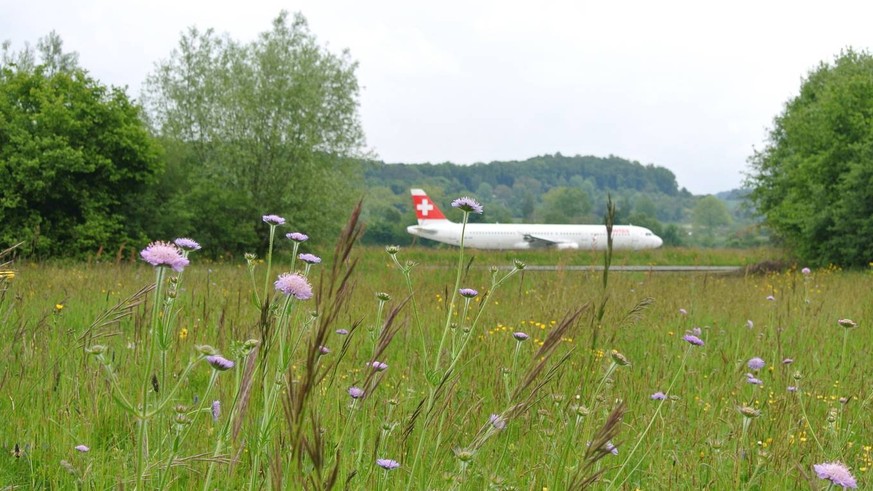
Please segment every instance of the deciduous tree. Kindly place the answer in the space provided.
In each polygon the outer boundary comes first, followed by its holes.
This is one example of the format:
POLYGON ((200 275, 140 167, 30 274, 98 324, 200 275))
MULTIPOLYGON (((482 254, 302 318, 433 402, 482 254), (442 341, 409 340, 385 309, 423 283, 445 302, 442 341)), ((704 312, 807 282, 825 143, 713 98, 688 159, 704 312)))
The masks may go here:
POLYGON ((864 266, 873 259, 873 130, 873 57, 868 53, 849 49, 837 56, 833 63, 823 63, 809 73, 802 83, 799 94, 787 103, 783 112, 776 117, 766 146, 750 158, 751 170, 746 183, 752 189, 751 198, 768 224, 800 258, 810 263, 864 266))
POLYGON ((240 43, 209 30, 202 32, 193 27, 182 36, 178 48, 147 78, 144 97, 153 126, 163 138, 186 144, 187 156, 176 161, 191 166, 193 198, 189 203, 193 210, 203 209, 191 227, 219 243, 226 235, 253 235, 252 225, 262 213, 278 213, 286 217, 295 229, 303 230, 316 240, 323 239, 342 224, 357 194, 350 191, 354 186, 357 167, 349 157, 359 154, 364 141, 357 113, 359 88, 355 75, 356 64, 350 60, 348 53, 334 54, 319 45, 300 14, 290 17, 284 11, 274 21, 271 29, 249 43, 240 43), (234 213, 226 214, 200 199, 209 195, 213 201, 234 203, 234 213))

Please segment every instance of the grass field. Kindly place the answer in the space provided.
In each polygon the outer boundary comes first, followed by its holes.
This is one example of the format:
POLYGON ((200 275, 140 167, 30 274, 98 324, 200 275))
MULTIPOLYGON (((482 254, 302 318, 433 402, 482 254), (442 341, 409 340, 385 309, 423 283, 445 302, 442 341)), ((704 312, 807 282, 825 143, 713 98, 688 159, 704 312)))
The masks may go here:
MULTIPOLYGON (((0 367, 0 446, 0 489, 305 489, 579 489, 590 483, 600 489, 823 489, 833 482, 817 478, 813 465, 840 460, 864 488, 873 465, 873 422, 870 415, 873 277, 869 272, 791 271, 763 276, 614 272, 608 275, 582 271, 541 272, 512 269, 514 256, 530 264, 602 264, 602 255, 567 253, 484 253, 418 249, 400 250, 396 263, 383 249, 353 249, 346 262, 330 258, 334 251, 311 251, 325 258, 308 271, 316 295, 304 301, 273 291, 277 274, 291 270, 292 249, 286 240, 277 246, 274 262, 254 261, 252 279, 247 264, 199 262, 195 251, 178 284, 168 280, 176 273, 144 263, 56 265, 18 263, 2 280, 0 367), (199 345, 209 345, 236 364, 227 371, 213 370, 199 345), (478 290, 469 300, 456 293, 457 264, 461 263, 460 287, 478 290), (409 271, 412 297, 404 273, 407 259, 419 263, 409 271), (161 272, 160 292, 142 290, 155 282, 161 272), (343 284, 342 276, 355 258, 359 262, 343 284), (853 319, 858 328, 841 327, 839 319, 853 319), (749 368, 752 358, 762 358, 763 368, 749 368)), ((694 264, 743 265, 770 258, 771 252, 667 250, 616 255, 612 264, 694 264)))

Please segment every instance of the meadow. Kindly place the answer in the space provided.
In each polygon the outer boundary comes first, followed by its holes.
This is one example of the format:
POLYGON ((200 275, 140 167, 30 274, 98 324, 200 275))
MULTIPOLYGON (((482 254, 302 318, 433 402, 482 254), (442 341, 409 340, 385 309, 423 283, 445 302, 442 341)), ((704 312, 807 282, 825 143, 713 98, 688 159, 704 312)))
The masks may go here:
MULTIPOLYGON (((195 250, 181 273, 141 261, 76 264, 16 263, 0 279, 0 416, 0 489, 585 489, 824 489, 836 482, 819 478, 813 465, 840 461, 865 488, 873 461, 873 421, 870 417, 873 277, 869 272, 795 268, 765 275, 524 270, 526 264, 603 264, 603 254, 564 252, 487 252, 410 248, 397 251, 353 246, 353 231, 332 250, 305 250, 324 259, 306 263, 298 255, 307 245, 284 238, 294 227, 275 226, 275 252, 268 257, 220 263, 199 260, 195 250), (285 292, 274 289, 279 274, 296 270, 301 277, 285 276, 285 292), (299 294, 304 276, 312 287, 312 298, 299 294)), ((750 264, 773 252, 668 250, 614 255, 612 264, 750 264)))

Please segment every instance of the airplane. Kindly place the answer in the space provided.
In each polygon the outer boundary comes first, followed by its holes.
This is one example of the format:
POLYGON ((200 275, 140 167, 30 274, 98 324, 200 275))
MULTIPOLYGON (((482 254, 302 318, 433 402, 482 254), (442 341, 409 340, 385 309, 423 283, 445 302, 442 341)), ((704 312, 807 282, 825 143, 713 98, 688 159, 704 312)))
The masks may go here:
MULTIPOLYGON (((532 249, 539 248, 605 250, 607 246, 607 234, 606 225, 515 224, 490 224, 468 223, 464 230, 464 246, 477 249, 532 249)), ((456 246, 460 245, 461 224, 448 220, 438 207, 422 189, 411 189, 411 195, 419 224, 406 227, 409 234, 456 246)), ((631 250, 652 249, 660 247, 663 243, 662 239, 646 228, 632 225, 615 225, 612 230, 613 242, 613 249, 627 249, 631 250)))

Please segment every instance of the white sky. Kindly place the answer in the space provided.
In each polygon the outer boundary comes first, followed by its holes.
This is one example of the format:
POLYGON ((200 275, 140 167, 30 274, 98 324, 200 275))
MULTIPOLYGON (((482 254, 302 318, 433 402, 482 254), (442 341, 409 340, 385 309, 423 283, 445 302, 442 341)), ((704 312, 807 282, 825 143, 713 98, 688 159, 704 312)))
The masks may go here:
POLYGON ((281 9, 303 13, 320 43, 335 52, 347 48, 359 64, 360 112, 369 147, 385 162, 444 162, 467 163, 525 159, 540 154, 617 156, 670 168, 681 186, 699 195, 738 187, 753 147, 761 148, 773 119, 798 91, 802 78, 821 61, 830 61, 843 47, 873 48, 873 2, 851 1, 822 2, 749 0, 719 1, 504 1, 262 0, 0 0, 0 40, 10 39, 17 50, 55 29, 64 41, 66 51, 78 51, 80 64, 103 83, 129 87, 129 95, 138 98, 140 85, 157 61, 168 56, 186 27, 210 28, 246 42, 267 29, 281 9))

